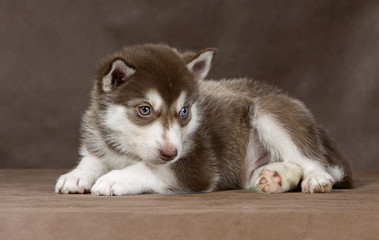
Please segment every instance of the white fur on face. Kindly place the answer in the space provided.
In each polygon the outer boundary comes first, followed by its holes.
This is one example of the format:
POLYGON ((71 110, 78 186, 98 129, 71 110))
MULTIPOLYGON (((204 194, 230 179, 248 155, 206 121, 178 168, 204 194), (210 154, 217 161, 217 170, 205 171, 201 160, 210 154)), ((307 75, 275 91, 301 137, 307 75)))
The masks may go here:
MULTIPOLYGON (((171 139, 174 144, 178 148, 178 156, 184 156, 191 150, 192 146, 192 141, 191 137, 193 133, 195 133, 200 124, 200 115, 197 103, 193 103, 190 109, 191 119, 190 121, 182 130, 180 126, 177 122, 171 124, 170 128, 168 132, 171 139), (175 144, 180 142, 180 144, 175 144)), ((187 94, 184 90, 179 96, 175 103, 177 114, 184 107, 187 102, 187 94)), ((173 159, 175 160, 171 162, 173 162, 177 159, 173 159)))
POLYGON ((179 111, 183 108, 185 103, 186 103, 186 95, 187 95, 185 91, 183 91, 180 95, 176 101, 176 110, 179 114, 179 111))
POLYGON ((182 140, 183 142, 181 128, 177 121, 173 121, 175 122, 171 123, 169 129, 165 130, 166 142, 167 145, 170 145, 174 146, 177 150, 178 155, 177 156, 173 161, 177 160, 180 157, 182 149, 182 140))
POLYGON ((162 107, 163 103, 163 100, 159 93, 155 90, 151 90, 146 94, 146 98, 148 102, 152 105, 155 111, 159 111, 162 107))
MULTIPOLYGON (((127 110, 124 106, 120 105, 110 104, 108 108, 104 117, 104 123, 112 132, 112 136, 114 139, 121 147, 123 152, 130 152, 137 155, 142 159, 146 161, 153 162, 158 160, 159 147, 159 143, 163 142, 163 127, 159 121, 156 121, 151 124, 147 126, 142 127, 135 124, 127 118, 127 110)), ((130 110, 133 111, 134 109, 130 110)))
MULTIPOLYGON (((160 157, 160 151, 168 147, 175 147, 178 154, 170 163, 174 162, 189 151, 192 145, 191 135, 195 132, 199 125, 199 116, 197 104, 195 102, 190 109, 192 115, 190 121, 187 126, 181 127, 177 118, 168 118, 171 122, 167 124, 168 128, 164 127, 160 119, 158 118, 148 125, 144 126, 139 126, 134 123, 128 117, 128 111, 135 111, 135 109, 129 109, 121 105, 110 104, 103 118, 103 123, 112 133, 110 136, 112 141, 116 142, 122 152, 135 154, 145 161, 152 163, 166 163, 160 157)), ((161 96, 155 89, 146 93, 146 99, 153 107, 156 112, 164 109, 164 102, 161 96)), ((185 106, 186 101, 186 92, 182 92, 174 104, 176 115, 178 115, 180 110, 185 106)))

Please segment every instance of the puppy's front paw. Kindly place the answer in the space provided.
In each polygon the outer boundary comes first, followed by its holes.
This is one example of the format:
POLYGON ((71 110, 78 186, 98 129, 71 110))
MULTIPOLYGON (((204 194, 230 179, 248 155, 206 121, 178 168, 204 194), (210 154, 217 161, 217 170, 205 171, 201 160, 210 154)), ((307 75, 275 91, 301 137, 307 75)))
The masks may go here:
POLYGON ((331 175, 324 171, 314 171, 305 177, 301 184, 302 190, 302 192, 307 193, 319 193, 330 192, 335 181, 331 175))
POLYGON ((58 193, 67 193, 65 194, 74 193, 88 193, 92 186, 96 178, 91 176, 92 175, 84 171, 76 169, 72 171, 59 177, 55 187, 55 192, 58 193))
POLYGON ((104 175, 98 179, 94 185, 91 190, 91 193, 94 195, 113 196, 117 195, 136 194, 141 193, 137 191, 138 185, 138 183, 132 184, 126 175, 125 171, 119 170, 114 170, 104 175))

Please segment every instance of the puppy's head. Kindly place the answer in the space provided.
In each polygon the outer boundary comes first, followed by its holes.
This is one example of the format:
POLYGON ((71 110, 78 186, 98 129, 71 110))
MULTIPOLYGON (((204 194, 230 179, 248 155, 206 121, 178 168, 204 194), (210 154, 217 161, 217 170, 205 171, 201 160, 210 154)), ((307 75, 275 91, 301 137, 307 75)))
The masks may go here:
POLYGON ((98 107, 101 127, 104 139, 110 147, 122 153, 131 154, 148 163, 160 164, 175 161, 186 154, 190 150, 191 138, 200 124, 201 116, 198 102, 199 98, 198 81, 208 74, 215 51, 211 49, 206 49, 198 53, 181 53, 167 46, 161 45, 139 45, 125 48, 120 52, 111 57, 102 65, 98 71, 95 84, 94 97, 98 107))

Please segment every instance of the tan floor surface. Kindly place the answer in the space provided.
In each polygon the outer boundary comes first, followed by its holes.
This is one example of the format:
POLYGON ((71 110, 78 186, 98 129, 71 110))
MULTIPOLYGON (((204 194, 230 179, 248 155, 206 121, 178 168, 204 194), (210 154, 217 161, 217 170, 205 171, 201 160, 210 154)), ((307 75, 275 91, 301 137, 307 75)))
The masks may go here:
POLYGON ((104 197, 87 195, 63 195, 54 193, 55 180, 67 170, 22 170, 0 169, 0 239, 277 239, 379 239, 379 172, 361 172, 355 174, 356 188, 348 190, 335 190, 328 194, 304 194, 297 192, 269 195, 243 190, 197 194, 165 195, 151 194, 116 197, 104 197))

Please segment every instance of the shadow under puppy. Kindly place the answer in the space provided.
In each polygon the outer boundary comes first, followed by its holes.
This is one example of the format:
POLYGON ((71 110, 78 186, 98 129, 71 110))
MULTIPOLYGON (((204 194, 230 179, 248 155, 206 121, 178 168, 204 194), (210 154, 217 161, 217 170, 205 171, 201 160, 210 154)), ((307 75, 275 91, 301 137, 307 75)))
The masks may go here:
POLYGON ((206 49, 198 53, 186 52, 182 53, 166 45, 147 44, 127 47, 106 59, 101 65, 97 72, 92 93, 90 107, 83 116, 80 153, 82 158, 77 167, 59 178, 55 189, 57 193, 81 193, 90 192, 97 195, 118 195, 148 193, 171 193, 204 192, 231 189, 253 189, 258 192, 275 193, 290 191, 300 185, 303 193, 329 192, 334 187, 352 187, 351 171, 347 163, 314 119, 312 115, 302 102, 290 97, 275 87, 249 79, 203 80, 209 71, 215 53, 215 49, 206 49))

